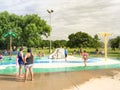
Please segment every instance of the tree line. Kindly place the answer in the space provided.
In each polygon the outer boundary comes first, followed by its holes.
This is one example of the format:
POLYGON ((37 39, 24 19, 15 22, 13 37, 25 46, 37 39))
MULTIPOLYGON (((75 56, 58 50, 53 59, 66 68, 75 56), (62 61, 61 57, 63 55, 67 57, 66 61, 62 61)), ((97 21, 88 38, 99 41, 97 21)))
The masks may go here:
MULTIPOLYGON (((32 47, 48 47, 48 49, 50 44, 49 40, 44 40, 42 36, 49 37, 51 30, 51 26, 47 24, 47 22, 39 16, 36 14, 21 16, 14 14, 10 14, 6 11, 0 13, 0 49, 9 49, 10 44, 9 43, 9 36, 7 37, 3 36, 7 33, 11 31, 15 33, 16 35, 16 37, 12 38, 13 40, 12 47, 13 45, 13 50, 15 50, 19 47, 21 46, 32 47)), ((92 48, 98 48, 103 46, 103 42, 101 42, 97 34, 93 37, 87 33, 83 32, 80 31, 80 32, 70 34, 69 36, 68 34, 68 40, 59 40, 51 41, 52 43, 52 48, 64 47, 77 48, 83 47, 83 48, 87 47, 92 48)), ((110 43, 111 48, 119 48, 120 46, 120 36, 117 37, 109 40, 109 45, 110 43)))

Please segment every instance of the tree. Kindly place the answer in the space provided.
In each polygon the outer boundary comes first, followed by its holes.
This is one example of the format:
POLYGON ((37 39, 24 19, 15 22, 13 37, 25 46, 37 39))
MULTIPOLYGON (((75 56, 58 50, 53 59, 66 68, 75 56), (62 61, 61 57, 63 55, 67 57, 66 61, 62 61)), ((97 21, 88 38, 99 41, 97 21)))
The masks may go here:
POLYGON ((6 11, 1 13, 0 14, 0 48, 9 47, 8 45, 9 40, 8 38, 4 38, 4 36, 3 35, 9 31, 10 30, 11 30, 18 35, 17 36, 16 38, 13 38, 13 46, 17 46, 15 47, 21 46, 36 47, 41 46, 42 42, 42 36, 48 37, 49 36, 51 31, 50 32, 50 27, 51 26, 47 25, 46 21, 42 19, 36 14, 21 16, 16 15, 14 14, 10 14, 6 11))
POLYGON ((97 34, 95 36, 94 34, 93 43, 93 47, 96 48, 101 47, 101 43, 98 41, 100 40, 97 34))
POLYGON ((55 48, 66 47, 66 45, 67 41, 65 40, 55 40, 54 42, 53 40, 52 46, 55 48))
POLYGON ((77 32, 77 33, 69 35, 68 39, 69 38, 67 45, 69 47, 75 48, 76 47, 92 47, 93 43, 93 38, 91 36, 84 32, 77 32))
MULTIPOLYGON (((49 40, 42 40, 41 46, 42 48, 47 47, 49 47, 49 40)), ((51 42, 52 42, 52 41, 51 40, 51 42)))
POLYGON ((115 50, 115 48, 119 48, 120 42, 120 36, 118 36, 115 38, 110 39, 108 43, 109 43, 112 49, 115 50))
MULTIPOLYGON (((6 33, 6 28, 8 30, 9 28, 10 30, 10 24, 8 24, 9 19, 8 21, 9 15, 9 13, 5 11, 5 12, 0 13, 0 48, 3 49, 7 47, 8 48, 10 47, 8 46, 9 44, 8 45, 9 39, 7 39, 4 37, 4 33, 6 33)), ((8 32, 9 31, 7 31, 7 32, 8 32)))
POLYGON ((42 41, 41 42, 42 38, 41 36, 43 35, 47 37, 50 35, 50 26, 46 24, 46 21, 42 20, 38 15, 34 14, 32 15, 27 15, 23 17, 23 21, 22 25, 23 23, 22 28, 22 40, 24 45, 27 46, 31 47, 34 46, 39 46, 40 45, 42 41))

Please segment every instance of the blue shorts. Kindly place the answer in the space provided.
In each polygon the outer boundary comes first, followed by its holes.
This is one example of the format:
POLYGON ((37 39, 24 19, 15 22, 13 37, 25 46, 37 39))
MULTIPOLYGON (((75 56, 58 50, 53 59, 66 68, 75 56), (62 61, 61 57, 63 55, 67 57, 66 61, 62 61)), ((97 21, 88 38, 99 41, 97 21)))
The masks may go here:
POLYGON ((19 61, 18 59, 19 66, 25 65, 24 64, 24 62, 23 61, 19 61))

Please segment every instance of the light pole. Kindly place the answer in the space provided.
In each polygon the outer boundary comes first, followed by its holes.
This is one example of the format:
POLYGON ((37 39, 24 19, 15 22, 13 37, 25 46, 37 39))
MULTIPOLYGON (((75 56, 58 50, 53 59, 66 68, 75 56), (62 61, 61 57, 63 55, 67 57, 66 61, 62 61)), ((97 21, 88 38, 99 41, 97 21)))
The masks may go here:
MULTIPOLYGON (((50 22, 50 27, 51 25, 50 31, 52 31, 51 20, 51 14, 55 11, 51 10, 47 10, 48 14, 49 12, 50 22)), ((50 43, 49 48, 49 53, 51 53, 51 33, 49 39, 50 43)))
POLYGON ((107 37, 112 35, 112 33, 104 32, 103 33, 99 33, 100 35, 104 37, 104 48, 105 58, 105 62, 107 59, 107 37))

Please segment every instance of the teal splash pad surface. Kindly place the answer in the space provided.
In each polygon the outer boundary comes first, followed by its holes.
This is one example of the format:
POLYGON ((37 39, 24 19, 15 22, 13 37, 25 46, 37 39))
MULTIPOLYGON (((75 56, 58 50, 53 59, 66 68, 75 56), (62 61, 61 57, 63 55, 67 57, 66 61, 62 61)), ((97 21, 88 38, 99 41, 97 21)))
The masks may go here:
MULTIPOLYGON (((66 62, 65 63, 64 59, 54 60, 49 59, 46 57, 40 59, 36 58, 35 58, 33 70, 33 72, 37 73, 48 72, 61 72, 72 71, 87 70, 92 70, 105 69, 112 68, 110 69, 115 68, 120 68, 120 61, 115 59, 109 59, 106 61, 105 62, 103 58, 92 58, 88 59, 86 68, 83 63, 83 60, 82 59, 78 60, 77 59, 79 58, 77 58, 74 60, 69 60, 66 62)), ((0 74, 14 74, 18 73, 18 66, 16 66, 16 61, 15 57, 12 57, 12 58, 10 61, 9 58, 4 58, 4 62, 2 64, 1 62, 0 69, 0 74)), ((24 73, 24 70, 23 71, 24 73)))

